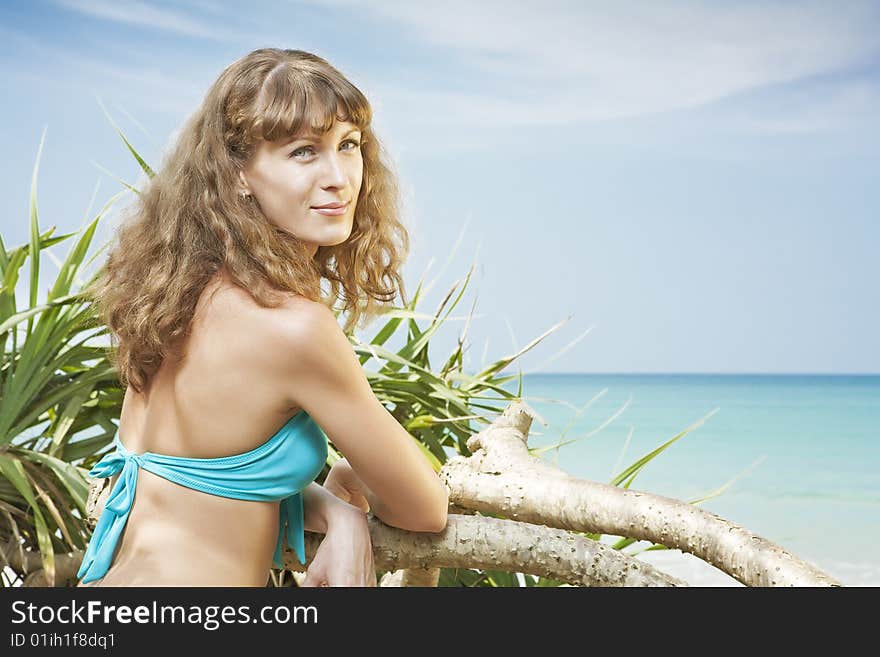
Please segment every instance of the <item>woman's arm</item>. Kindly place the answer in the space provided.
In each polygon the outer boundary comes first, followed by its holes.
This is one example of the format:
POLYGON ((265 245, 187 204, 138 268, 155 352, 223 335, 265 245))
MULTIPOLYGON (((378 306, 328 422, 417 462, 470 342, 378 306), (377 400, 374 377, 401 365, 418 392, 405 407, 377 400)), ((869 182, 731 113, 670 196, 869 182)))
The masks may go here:
POLYGON ((446 527, 449 498, 446 487, 413 438, 376 397, 355 352, 330 309, 320 303, 305 300, 278 312, 266 348, 274 354, 276 374, 287 392, 289 406, 303 408, 348 460, 365 488, 372 513, 389 525, 410 531, 425 532, 441 532, 446 527))
POLYGON ((316 482, 312 482, 301 491, 303 500, 303 516, 304 530, 312 532, 326 534, 329 525, 339 518, 349 517, 353 514, 364 515, 363 511, 334 495, 316 482))
POLYGON ((341 458, 334 463, 324 481, 324 489, 346 502, 361 509, 365 512, 371 512, 378 517, 387 516, 390 512, 386 505, 367 486, 354 470, 346 458, 341 458))
POLYGON ((379 517, 388 516, 392 511, 373 493, 353 470, 347 460, 344 458, 337 461, 332 467, 323 486, 314 481, 302 490, 303 500, 304 526, 307 531, 326 534, 328 525, 336 518, 345 517, 353 513, 359 515, 370 512, 379 517), (362 496, 369 508, 361 508, 361 500, 352 500, 352 496, 362 496))

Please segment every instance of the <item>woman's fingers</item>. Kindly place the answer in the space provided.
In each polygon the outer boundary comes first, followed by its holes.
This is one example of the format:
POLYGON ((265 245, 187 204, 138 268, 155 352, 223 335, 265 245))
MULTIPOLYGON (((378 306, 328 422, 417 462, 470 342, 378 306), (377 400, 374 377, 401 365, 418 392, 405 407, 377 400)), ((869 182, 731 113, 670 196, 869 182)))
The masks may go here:
POLYGON ((351 496, 350 492, 345 488, 335 482, 329 482, 325 480, 324 488, 340 499, 346 502, 350 502, 351 496))
POLYGON ((337 578, 331 576, 326 584, 322 584, 322 586, 339 587, 377 587, 375 572, 373 571, 361 574, 351 573, 346 574, 337 578))
POLYGON ((318 587, 326 584, 328 580, 328 574, 321 569, 320 569, 313 563, 310 568, 306 572, 306 576, 303 581, 303 587, 318 587))
POLYGON ((369 513, 370 509, 369 503, 363 495, 359 494, 352 494, 347 501, 351 504, 358 507, 362 511, 365 513, 369 513))

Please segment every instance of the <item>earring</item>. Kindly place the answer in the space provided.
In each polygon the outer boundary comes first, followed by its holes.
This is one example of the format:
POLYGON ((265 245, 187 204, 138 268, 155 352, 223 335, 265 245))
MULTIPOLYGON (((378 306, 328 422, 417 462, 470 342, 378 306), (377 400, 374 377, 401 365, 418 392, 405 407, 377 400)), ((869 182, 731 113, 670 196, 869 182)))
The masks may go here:
POLYGON ((252 198, 252 195, 248 192, 240 192, 240 197, 245 200, 248 200, 252 198))

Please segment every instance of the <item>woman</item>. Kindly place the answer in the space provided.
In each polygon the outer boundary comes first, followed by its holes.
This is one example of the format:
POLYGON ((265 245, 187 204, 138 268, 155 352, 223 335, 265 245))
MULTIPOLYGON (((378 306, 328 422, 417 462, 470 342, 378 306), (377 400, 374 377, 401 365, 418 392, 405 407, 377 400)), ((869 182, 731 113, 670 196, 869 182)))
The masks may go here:
POLYGON ((81 586, 266 586, 271 565, 278 566, 284 540, 305 564, 302 530, 325 534, 308 567, 305 586, 376 586, 367 512, 388 524, 412 531, 440 532, 445 528, 448 496, 444 485, 411 437, 376 398, 344 331, 378 314, 404 288, 399 270, 410 243, 399 217, 397 184, 371 127, 372 111, 364 95, 324 59, 303 51, 268 48, 254 51, 225 68, 179 136, 175 146, 140 196, 131 217, 121 225, 101 276, 90 291, 117 347, 111 354, 126 390, 114 449, 92 468, 92 477, 110 477, 111 489, 80 568, 81 586), (332 467, 322 488, 315 480, 327 458, 327 438, 346 456, 332 467), (341 288, 346 325, 341 329, 331 308, 341 288))

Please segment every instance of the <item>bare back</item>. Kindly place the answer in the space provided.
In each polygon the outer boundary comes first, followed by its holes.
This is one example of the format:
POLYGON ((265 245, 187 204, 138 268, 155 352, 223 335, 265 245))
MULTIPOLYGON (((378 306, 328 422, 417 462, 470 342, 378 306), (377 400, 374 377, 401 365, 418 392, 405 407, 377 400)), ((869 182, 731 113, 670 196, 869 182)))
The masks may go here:
MULTIPOLYGON (((268 440, 299 408, 292 407, 283 393, 286 385, 272 366, 273 355, 264 346, 270 308, 262 308, 246 293, 220 274, 203 291, 195 313, 191 334, 182 349, 185 358, 164 361, 145 395, 128 388, 124 398, 119 427, 120 440, 128 450, 198 458, 211 458, 247 452, 268 440)), ((140 468, 135 500, 112 564, 104 578, 82 586, 265 586, 278 534, 278 502, 259 502, 226 498, 189 489, 140 468)))

